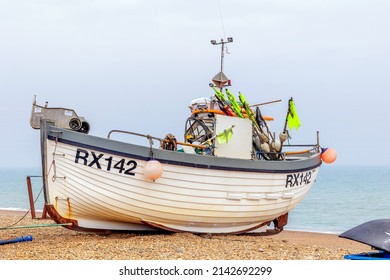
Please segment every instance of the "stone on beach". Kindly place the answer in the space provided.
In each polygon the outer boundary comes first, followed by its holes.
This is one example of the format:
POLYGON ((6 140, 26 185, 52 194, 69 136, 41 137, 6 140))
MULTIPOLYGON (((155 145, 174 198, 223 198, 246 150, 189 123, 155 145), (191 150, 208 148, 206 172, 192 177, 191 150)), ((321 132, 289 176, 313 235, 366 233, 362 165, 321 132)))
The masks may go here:
MULTIPOLYGON (((26 235, 32 235, 34 241, 11 244, 0 246, 0 259, 5 260, 342 260, 344 255, 354 253, 370 251, 370 247, 365 245, 341 238, 333 234, 312 233, 306 232, 284 231, 277 235, 267 236, 245 234, 241 235, 212 235, 207 238, 201 235, 189 233, 155 233, 151 234, 129 233, 114 233, 106 235, 73 231, 59 226, 55 227, 22 228, 0 230, 0 239, 6 239, 26 235)), ((26 226, 55 223, 49 219, 43 220, 33 219, 27 217, 18 222, 18 226, 26 226)), ((0 227, 4 227, 14 224, 22 217, 16 215, 12 216, 1 214, 0 227)))

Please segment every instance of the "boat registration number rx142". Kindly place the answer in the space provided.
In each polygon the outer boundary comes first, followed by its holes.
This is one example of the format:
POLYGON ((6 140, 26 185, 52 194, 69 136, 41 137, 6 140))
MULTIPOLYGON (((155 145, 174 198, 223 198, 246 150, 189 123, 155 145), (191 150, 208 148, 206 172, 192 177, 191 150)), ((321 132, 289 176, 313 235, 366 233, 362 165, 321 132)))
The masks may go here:
POLYGON ((312 174, 315 172, 312 170, 310 171, 305 172, 290 174, 286 175, 286 182, 285 186, 286 188, 300 186, 304 184, 308 184, 311 183, 312 178, 312 174))
POLYGON ((89 167, 109 171, 115 171, 122 174, 133 176, 136 174, 133 172, 137 166, 137 162, 133 160, 127 160, 122 158, 118 160, 114 160, 113 156, 108 156, 108 157, 101 153, 98 154, 92 151, 89 152, 86 150, 78 148, 76 152, 75 159, 75 164, 82 164, 89 167))

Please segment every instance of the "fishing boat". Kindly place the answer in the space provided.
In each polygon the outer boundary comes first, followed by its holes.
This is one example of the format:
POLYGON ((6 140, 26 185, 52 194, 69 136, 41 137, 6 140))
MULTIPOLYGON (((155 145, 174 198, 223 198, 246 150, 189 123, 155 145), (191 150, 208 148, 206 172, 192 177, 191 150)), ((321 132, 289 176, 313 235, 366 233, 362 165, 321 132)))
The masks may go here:
POLYGON ((190 114, 185 123, 184 139, 180 141, 172 134, 161 137, 114 129, 105 137, 89 135, 89 122, 71 109, 38 105, 34 96, 30 122, 32 127, 40 130, 43 184, 46 210, 52 219, 70 229, 88 231, 155 231, 160 230, 176 232, 235 234, 262 231, 280 232, 288 221, 288 213, 299 204, 315 183, 322 161, 329 163, 336 159, 333 149, 326 150, 319 145, 318 131, 313 145, 288 145, 290 126, 300 126, 293 99, 289 100, 285 126, 277 138, 270 128, 273 117, 264 117, 260 109, 262 105, 250 106, 241 93, 238 98, 228 90, 230 81, 223 72, 223 60, 225 44, 233 42, 231 37, 226 41, 210 41, 214 45, 221 45, 221 70, 212 80, 209 90, 211 97, 201 97, 190 102, 190 114), (118 133, 134 135, 145 139, 145 146, 113 139, 118 133), (333 156, 324 157, 331 151, 333 156))
POLYGON ((368 245, 373 249, 373 251, 354 254, 345 255, 343 259, 350 260, 390 260, 390 219, 378 219, 376 220, 369 221, 352 228, 339 235, 339 237, 344 238, 368 245))

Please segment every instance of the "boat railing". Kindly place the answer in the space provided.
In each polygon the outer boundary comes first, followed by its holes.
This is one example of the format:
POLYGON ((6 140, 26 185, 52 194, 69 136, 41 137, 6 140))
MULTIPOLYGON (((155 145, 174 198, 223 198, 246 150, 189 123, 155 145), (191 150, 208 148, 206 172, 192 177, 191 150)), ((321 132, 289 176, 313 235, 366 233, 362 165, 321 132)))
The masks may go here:
POLYGON ((319 149, 317 145, 313 144, 314 145, 287 145, 283 146, 284 148, 289 147, 297 148, 300 147, 304 148, 306 147, 308 149, 292 150, 285 151, 279 152, 263 152, 259 150, 258 149, 257 154, 256 159, 261 159, 274 161, 287 160, 285 159, 292 160, 297 159, 305 157, 310 157, 314 154, 318 153, 319 149))
POLYGON ((303 144, 299 145, 284 145, 284 148, 288 147, 293 148, 306 148, 306 149, 283 151, 284 156, 303 156, 307 155, 309 157, 314 154, 319 152, 320 148, 318 144, 303 144))
POLYGON ((111 130, 106 138, 111 139, 111 135, 114 133, 119 133, 131 135, 137 136, 144 137, 148 139, 151 146, 153 146, 153 140, 157 140, 160 142, 160 146, 163 140, 162 138, 155 137, 150 135, 137 133, 128 131, 120 130, 111 130))
MULTIPOLYGON (((111 139, 111 135, 114 133, 120 133, 137 136, 143 137, 148 139, 151 147, 154 145, 153 140, 158 140, 160 143, 160 147, 163 142, 167 142, 168 140, 153 136, 150 135, 137 133, 128 131, 120 130, 111 130, 106 138, 111 139)), ((190 146, 196 148, 207 148, 207 146, 203 145, 198 145, 184 142, 176 141, 177 144, 186 146, 190 146)))
MULTIPOLYGON (((266 153, 266 157, 263 159, 272 160, 284 160, 287 158, 292 159, 294 158, 309 157, 314 154, 319 152, 320 147, 318 143, 316 144, 306 144, 292 145, 290 144, 282 146, 285 148, 306 148, 308 149, 293 150, 281 152, 270 152, 266 153)), ((168 140, 153 136, 145 134, 121 130, 114 130, 110 131, 107 137, 110 140, 113 133, 119 133, 143 137, 149 140, 150 147, 152 148, 154 144, 153 140, 158 140, 160 144, 161 149, 162 143, 168 141, 168 140)), ((177 144, 187 146, 191 146, 195 148, 206 148, 209 146, 198 145, 182 142, 176 141, 177 144)))

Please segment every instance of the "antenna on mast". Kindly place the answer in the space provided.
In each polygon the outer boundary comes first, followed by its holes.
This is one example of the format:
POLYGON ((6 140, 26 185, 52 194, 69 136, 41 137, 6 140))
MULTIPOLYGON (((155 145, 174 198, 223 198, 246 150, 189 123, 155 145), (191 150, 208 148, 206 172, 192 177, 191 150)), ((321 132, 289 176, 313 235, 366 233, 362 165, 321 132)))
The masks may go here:
POLYGON ((217 75, 216 74, 212 80, 217 87, 221 89, 228 83, 230 86, 230 81, 223 72, 223 67, 225 48, 225 44, 233 42, 233 38, 228 36, 227 41, 224 41, 222 38, 220 42, 218 42, 215 40, 211 40, 211 44, 214 45, 221 45, 221 67, 220 71, 217 75))

